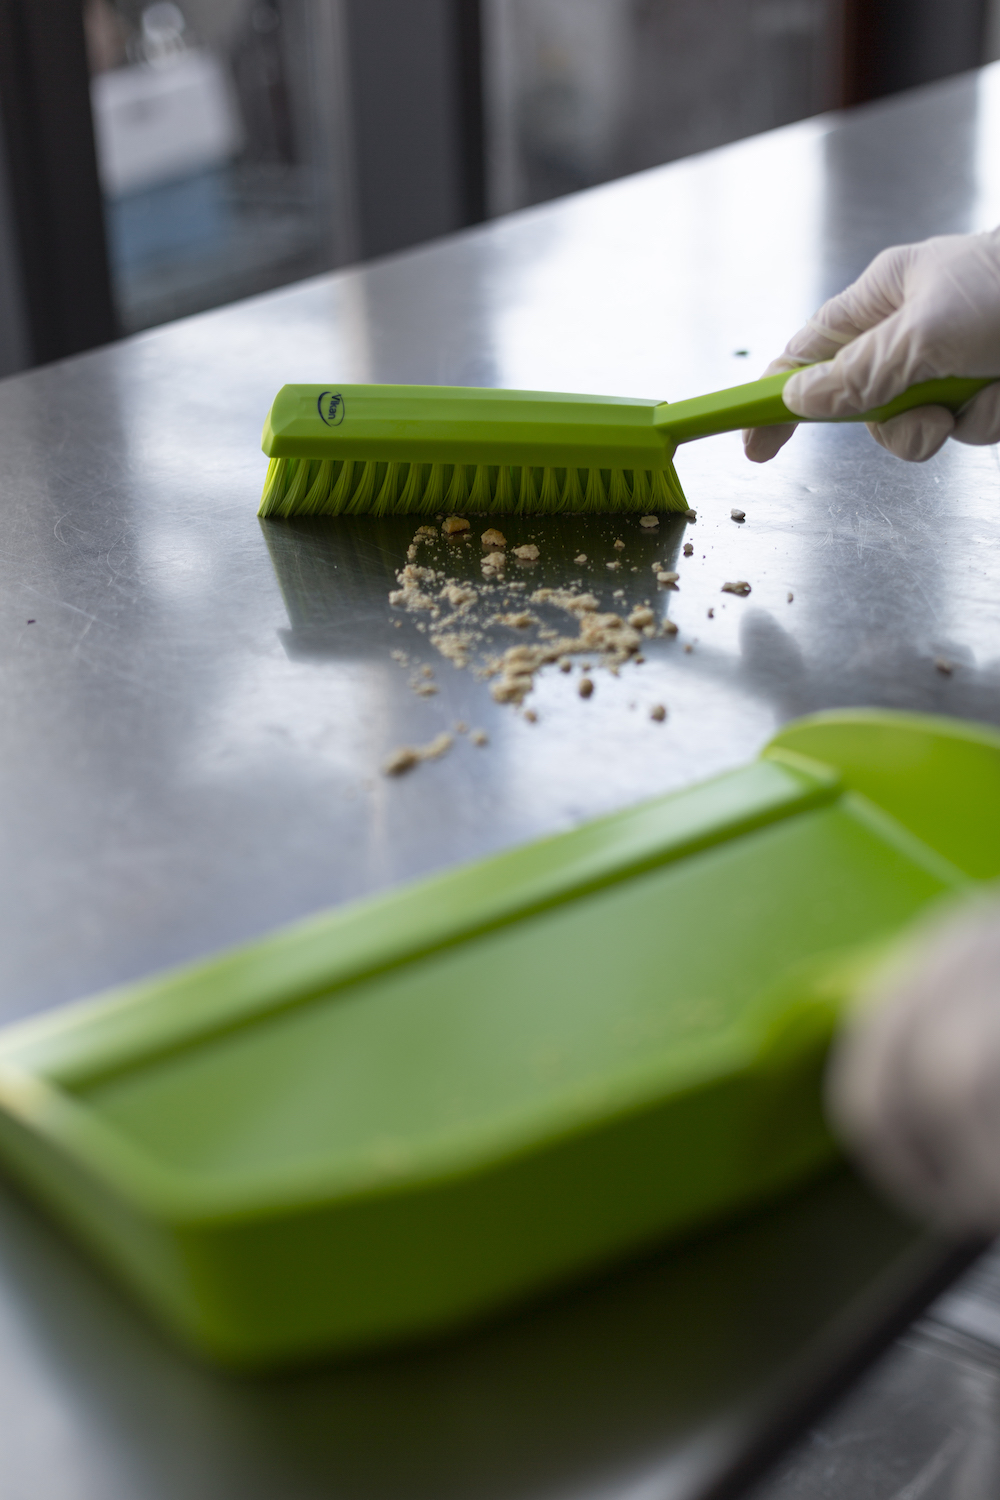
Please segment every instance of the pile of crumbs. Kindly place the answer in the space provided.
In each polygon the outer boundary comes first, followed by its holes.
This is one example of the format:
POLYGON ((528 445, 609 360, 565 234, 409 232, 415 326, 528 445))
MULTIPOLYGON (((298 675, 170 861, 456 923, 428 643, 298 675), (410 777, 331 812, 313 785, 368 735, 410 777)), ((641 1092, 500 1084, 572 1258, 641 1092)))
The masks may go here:
MULTIPOLYGON (((628 660, 645 661, 639 650, 647 639, 677 635, 675 622, 661 619, 647 600, 622 613, 602 610, 600 597, 578 583, 534 588, 520 580, 505 581, 508 555, 521 564, 538 562, 542 550, 532 541, 511 546, 499 528, 490 527, 482 533, 481 582, 451 577, 446 569, 416 561, 423 548, 440 547, 440 538, 470 541, 470 524, 464 517, 447 516, 439 528, 425 524, 416 529, 388 602, 418 617, 416 622, 436 651, 458 669, 473 668, 477 677, 488 682, 495 702, 521 708, 542 668, 555 665, 564 673, 572 671, 572 657, 589 657, 615 676, 628 660), (495 628, 524 634, 533 630, 535 638, 492 650, 495 628), (539 611, 550 611, 571 621, 557 630, 539 611)), ((401 746, 383 764, 384 774, 398 776, 423 761, 441 757, 454 742, 444 733, 424 747, 401 746)), ((424 667, 410 677, 411 688, 423 697, 437 693, 431 669, 424 667)), ((580 696, 587 699, 595 692, 591 660, 586 660, 577 686, 580 696)), ((675 587, 678 575, 659 562, 653 567, 660 586, 675 587)), ((391 656, 403 666, 411 661, 405 652, 393 651, 391 656)), ((471 743, 485 745, 486 735, 479 730, 470 735, 471 743)), ((661 723, 666 711, 655 705, 650 717, 661 723)), ((649 532, 658 518, 646 517, 641 520, 649 532)), ((620 554, 627 545, 618 537, 612 546, 620 554)), ((538 718, 529 708, 522 715, 533 724, 538 718)), ((582 551, 573 560, 580 567, 588 561, 582 551)), ((612 572, 620 567, 616 558, 607 564, 612 572)), ((614 599, 624 598, 624 590, 615 590, 614 599)), ((448 546, 448 562, 457 554, 448 546)))

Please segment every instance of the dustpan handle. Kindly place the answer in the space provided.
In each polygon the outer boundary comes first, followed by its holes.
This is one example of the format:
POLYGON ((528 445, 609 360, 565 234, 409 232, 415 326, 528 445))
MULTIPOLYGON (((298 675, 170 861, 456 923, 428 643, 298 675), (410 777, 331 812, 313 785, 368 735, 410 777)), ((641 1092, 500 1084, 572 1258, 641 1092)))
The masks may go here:
MULTIPOLYGON (((754 382, 677 403, 663 403, 655 408, 653 421, 656 428, 669 434, 676 443, 714 434, 758 426, 766 426, 806 420, 789 412, 780 395, 793 370, 758 379, 754 382)), ((841 421, 884 421, 905 411, 925 405, 939 405, 956 413, 981 390, 999 377, 976 378, 946 377, 916 384, 888 403, 861 415, 835 419, 841 421)))

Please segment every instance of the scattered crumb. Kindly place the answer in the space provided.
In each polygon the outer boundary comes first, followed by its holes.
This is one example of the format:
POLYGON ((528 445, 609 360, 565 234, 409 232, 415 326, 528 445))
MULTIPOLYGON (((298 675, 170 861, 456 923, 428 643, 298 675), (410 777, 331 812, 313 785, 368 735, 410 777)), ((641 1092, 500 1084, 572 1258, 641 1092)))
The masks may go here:
POLYGON ((475 588, 455 582, 448 582, 441 590, 438 597, 449 603, 460 612, 466 612, 467 608, 476 602, 478 597, 475 588))
POLYGON ((676 623, 669 619, 664 619, 662 627, 663 634, 674 636, 678 633, 678 627, 676 623))
POLYGON ((572 668, 572 662, 567 658, 565 658, 559 662, 559 668, 562 673, 569 673, 572 668))
POLYGON ((418 750, 410 746, 402 746, 393 751, 384 761, 382 767, 383 774, 390 776, 398 776, 410 770, 419 763, 420 757, 418 750))
POLYGON ((413 685, 413 690, 420 696, 427 697, 436 695, 438 691, 437 686, 430 682, 424 681, 413 685))
POLYGON ((452 515, 447 517, 444 521, 441 529, 444 534, 448 536, 456 535, 470 530, 470 523, 462 516, 452 515))
POLYGON ((683 552, 684 556, 689 557, 693 555, 694 549, 693 544, 689 542, 686 542, 683 547, 683 552))
POLYGON ((452 747, 453 740, 450 734, 442 732, 425 746, 402 746, 391 752, 382 765, 383 774, 390 776, 398 776, 414 768, 419 762, 440 758, 452 747))
POLYGON ((422 525, 416 529, 415 536, 422 537, 437 537, 437 527, 429 525, 422 525))
POLYGON ((606 566, 607 570, 616 571, 622 566, 618 560, 607 561, 606 566))
POLYGON ((418 751, 421 760, 439 759, 452 747, 453 741, 452 736, 446 732, 442 732, 418 751))
POLYGON ((639 525, 647 529, 659 526, 659 517, 656 515, 645 515, 640 518, 639 525))
POLYGON ((613 545, 616 550, 624 550, 625 544, 623 540, 619 538, 620 539, 616 539, 613 545))
POLYGON ((454 726, 455 733, 464 734, 468 732, 468 725, 463 721, 457 721, 454 726))
POLYGON ((390 657, 402 665, 407 665, 409 661, 407 653, 402 650, 397 648, 390 651, 390 657))
POLYGON ((659 571, 656 575, 657 583, 664 586, 676 589, 676 586, 679 575, 676 571, 659 571))
POLYGON ((421 675, 426 678, 430 678, 433 677, 433 669, 428 665, 421 666, 421 675))
POLYGON ((938 672, 944 675, 951 675, 953 670, 953 664, 945 657, 939 656, 934 658, 933 664, 938 672))
POLYGON ((481 729, 476 729, 471 732, 470 737, 470 742, 478 747, 482 747, 488 744, 488 735, 481 729))
POLYGON ((537 621, 537 617, 529 611, 525 610, 518 612, 499 615, 495 616, 495 622, 509 627, 521 629, 526 628, 537 621))
POLYGON ((665 706, 661 704, 655 704, 650 711, 650 717, 653 721, 662 722, 667 718, 667 712, 665 706))
POLYGON ((527 709, 524 713, 524 719, 530 723, 537 723, 537 713, 531 709, 527 709))
POLYGON ((506 548, 506 539, 502 533, 496 528, 490 528, 482 534, 481 540, 484 547, 493 548, 506 548))
POLYGON ((684 646, 684 652, 687 654, 691 654, 693 651, 693 643, 688 642, 684 646))
POLYGON ((629 625, 636 629, 641 629, 655 623, 655 612, 647 606, 638 606, 631 613, 628 620, 629 625))
POLYGON ((787 601, 789 604, 793 602, 794 598, 793 592, 789 591, 787 594, 787 601))
POLYGON ((742 509, 734 508, 731 511, 731 519, 736 522, 745 522, 745 513, 742 509))
POLYGON ((748 582, 739 580, 724 583, 721 591, 744 597, 751 593, 751 586, 748 582))
POLYGON ((415 560, 418 554, 418 548, 415 543, 411 543, 407 549, 407 560, 411 562, 415 560))
POLYGON ((506 557, 504 553, 500 551, 492 551, 483 558, 481 564, 484 574, 488 576, 503 571, 505 567, 506 557))
POLYGON ((533 561, 537 560, 540 554, 537 546, 529 543, 520 546, 513 549, 514 556, 523 561, 533 561))
POLYGON ((693 509, 688 508, 683 514, 689 522, 695 522, 697 519, 697 512, 693 509))
POLYGON ((710 607, 707 612, 707 618, 712 619, 714 618, 714 608, 710 607))
POLYGON ((632 659, 636 665, 640 665, 645 664, 646 659, 642 654, 638 654, 632 659))
POLYGON ((636 565, 632 565, 630 569, 631 573, 635 573, 639 570, 638 569, 636 565))
POLYGON ((594 688, 593 682, 590 678, 582 677, 578 685, 578 692, 581 697, 587 699, 592 695, 594 688))
POLYGON ((585 553, 581 553, 574 558, 573 560, 576 565, 584 565, 587 561, 587 556, 585 553))
POLYGON ((622 589, 618 589, 613 592, 612 597, 616 599, 621 599, 625 597, 625 591, 622 589))

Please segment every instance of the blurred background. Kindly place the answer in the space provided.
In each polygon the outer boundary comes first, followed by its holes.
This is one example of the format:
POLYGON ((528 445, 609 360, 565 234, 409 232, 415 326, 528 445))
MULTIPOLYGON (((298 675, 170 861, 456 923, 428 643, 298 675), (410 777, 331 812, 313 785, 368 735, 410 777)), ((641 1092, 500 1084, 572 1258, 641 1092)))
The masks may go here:
POLYGON ((151 0, 0 0, 0 375, 349 263, 392 252, 479 221, 824 111, 927 83, 1000 56, 1000 0, 151 0))

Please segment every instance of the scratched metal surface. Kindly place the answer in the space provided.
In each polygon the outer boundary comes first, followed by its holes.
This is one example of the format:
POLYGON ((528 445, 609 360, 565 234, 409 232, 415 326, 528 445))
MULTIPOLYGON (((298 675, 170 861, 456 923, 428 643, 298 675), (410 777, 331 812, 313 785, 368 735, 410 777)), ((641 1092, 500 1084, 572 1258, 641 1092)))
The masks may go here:
MULTIPOLYGON (((659 596, 680 629, 584 702, 557 672, 539 683, 536 725, 491 702, 485 684, 436 660, 408 617, 396 628, 386 599, 410 531, 405 523, 261 527, 253 515, 264 467, 257 443, 263 412, 283 381, 434 381, 680 397, 749 378, 808 314, 887 242, 991 225, 1000 218, 1000 73, 989 71, 846 117, 816 120, 549 205, 406 255, 194 319, 0 385, 0 827, 0 1005, 8 1020, 261 932, 277 923, 698 779, 751 758, 784 719, 824 705, 878 703, 1000 720, 1000 473, 994 451, 952 447, 922 469, 895 463, 858 428, 805 431, 766 469, 746 465, 734 436, 688 446, 678 464, 699 521, 644 538, 632 522, 555 520, 529 527, 542 551, 532 579, 561 582, 580 546, 595 560, 588 582, 647 598, 651 556, 674 557, 688 537, 678 592, 659 596), (426 741, 461 718, 490 736, 392 783, 377 773, 383 755, 402 740, 426 741), (434 664, 441 692, 421 700, 388 653, 399 646, 434 664), (603 566, 616 535, 626 540, 624 572, 612 579, 603 566), (731 577, 753 584, 746 601, 719 593, 731 577), (670 708, 664 726, 647 717, 655 700, 670 708)), ((843 1183, 758 1222, 756 1250, 725 1240, 692 1333, 673 1303, 702 1262, 668 1257, 461 1349, 253 1391, 203 1375, 172 1354, 6 1191, 0 1203, 0 1310, 8 1353, 0 1359, 3 1498, 140 1496, 693 1495, 706 1478, 703 1436, 778 1373, 909 1242, 908 1230, 843 1183)))

